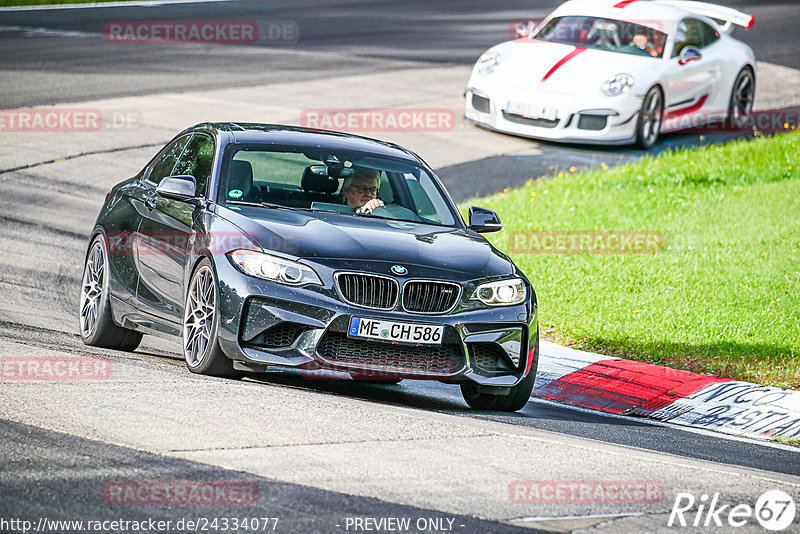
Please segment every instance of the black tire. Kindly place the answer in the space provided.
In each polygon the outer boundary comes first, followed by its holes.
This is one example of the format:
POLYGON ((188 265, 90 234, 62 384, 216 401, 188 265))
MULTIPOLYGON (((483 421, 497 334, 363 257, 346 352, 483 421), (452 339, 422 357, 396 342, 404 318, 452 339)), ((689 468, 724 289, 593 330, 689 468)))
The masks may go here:
POLYGON ((641 148, 647 150, 651 149, 656 143, 660 135, 664 112, 664 97, 660 88, 654 85, 645 95, 639 115, 637 119, 636 134, 636 144, 641 148))
MULTIPOLYGON (((473 383, 461 383, 461 389, 464 399, 472 409, 481 410, 515 412, 523 408, 531 397, 536 376, 536 366, 532 366, 527 376, 518 384, 512 388, 508 395, 495 395, 479 391, 478 385, 473 383)), ((534 352, 534 361, 538 363, 539 347, 539 334, 537 327, 536 342, 534 352)))
POLYGON ((102 235, 97 235, 92 241, 85 262, 81 285, 81 293, 79 301, 79 333, 83 342, 87 345, 117 350, 132 351, 137 348, 142 338, 142 334, 116 325, 113 320, 109 302, 108 257, 105 241, 102 235))
MULTIPOLYGON (((219 345, 217 335, 219 324, 218 286, 212 263, 207 258, 203 258, 195 268, 187 288, 182 329, 182 344, 185 362, 190 372, 203 375, 227 378, 241 378, 244 373, 234 370, 233 361, 225 355, 219 345), (198 282, 198 277, 203 277, 202 283, 210 282, 209 290, 213 298, 213 303, 205 302, 205 310, 212 313, 210 319, 205 318, 198 322, 196 305, 190 308, 193 297, 197 294, 192 292, 198 282), (210 326, 207 339, 200 333, 198 327, 210 326), (195 319, 190 326, 189 319, 195 319)), ((195 300, 198 306, 204 307, 201 303, 195 300)))
POLYGON ((756 78, 752 69, 748 66, 742 69, 738 74, 731 89, 727 121, 728 127, 735 130, 739 130, 746 125, 752 111, 754 101, 756 85, 756 78))
POLYGON ((392 385, 402 382, 403 378, 395 378, 385 377, 385 378, 372 374, 368 371, 361 373, 351 371, 349 374, 352 379, 360 382, 373 383, 377 383, 381 384, 392 385))

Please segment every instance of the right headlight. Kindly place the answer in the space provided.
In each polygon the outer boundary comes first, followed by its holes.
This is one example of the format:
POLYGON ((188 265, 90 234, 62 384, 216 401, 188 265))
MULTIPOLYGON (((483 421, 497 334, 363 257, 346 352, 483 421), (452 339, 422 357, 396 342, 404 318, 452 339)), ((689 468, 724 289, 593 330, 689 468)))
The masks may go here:
POLYGON ((497 67, 501 62, 502 58, 500 54, 496 52, 486 52, 477 60, 476 67, 477 71, 483 76, 487 76, 493 73, 497 67))
POLYGON ((298 286, 309 284, 323 285, 315 271, 309 267, 294 261, 269 254, 243 249, 230 252, 229 256, 234 264, 242 271, 249 275, 287 285, 298 286))
POLYGON ((518 304, 524 302, 527 296, 527 289, 522 279, 517 278, 486 283, 477 287, 470 299, 471 300, 478 300, 486 305, 493 306, 502 306, 518 304))
POLYGON ((634 78, 629 74, 621 73, 611 76, 602 86, 602 91, 609 96, 617 96, 629 92, 634 84, 634 78))

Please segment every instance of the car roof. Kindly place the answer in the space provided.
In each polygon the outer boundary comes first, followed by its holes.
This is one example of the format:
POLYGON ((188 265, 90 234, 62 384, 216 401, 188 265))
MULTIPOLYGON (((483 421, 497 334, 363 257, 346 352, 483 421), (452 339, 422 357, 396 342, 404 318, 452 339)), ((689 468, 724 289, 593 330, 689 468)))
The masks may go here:
POLYGON ((201 123, 190 128, 185 131, 210 131, 216 133, 218 137, 228 136, 228 143, 259 143, 281 145, 329 148, 333 150, 350 150, 370 153, 376 155, 398 158, 418 164, 422 162, 413 152, 393 143, 346 133, 314 129, 288 125, 232 122, 226 123, 201 123))
POLYGON ((659 21, 676 23, 687 16, 698 17, 688 11, 673 5, 659 3, 657 0, 569 0, 560 6, 552 13, 557 16, 573 15, 600 16, 647 25, 648 22, 659 21))

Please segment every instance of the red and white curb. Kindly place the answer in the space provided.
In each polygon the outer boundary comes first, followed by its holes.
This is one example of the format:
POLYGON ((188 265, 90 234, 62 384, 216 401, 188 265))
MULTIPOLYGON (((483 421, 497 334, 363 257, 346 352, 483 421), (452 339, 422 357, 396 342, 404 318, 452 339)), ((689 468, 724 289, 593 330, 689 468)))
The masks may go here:
POLYGON ((767 439, 771 438, 800 439, 800 392, 723 379, 676 369, 575 350, 541 340, 539 365, 533 396, 615 414, 647 418, 753 438, 767 439))

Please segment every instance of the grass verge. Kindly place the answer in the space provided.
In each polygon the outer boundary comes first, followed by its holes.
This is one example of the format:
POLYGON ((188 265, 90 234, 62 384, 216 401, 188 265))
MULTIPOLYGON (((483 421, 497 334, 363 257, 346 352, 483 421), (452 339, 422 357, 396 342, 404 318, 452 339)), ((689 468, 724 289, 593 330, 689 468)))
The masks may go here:
POLYGON ((484 206, 499 212, 504 225, 502 233, 486 235, 502 250, 507 251, 533 282, 539 300, 542 335, 556 342, 596 352, 767 385, 800 389, 800 131, 785 134, 648 157, 634 164, 579 173, 564 170, 548 180, 530 180, 527 186, 463 204, 484 206), (619 253, 610 237, 620 231, 642 232, 641 247, 634 242, 632 249, 651 253, 619 253), (553 236, 565 231, 584 233, 556 241, 553 236), (556 246, 566 244, 574 253, 551 253, 556 246))

